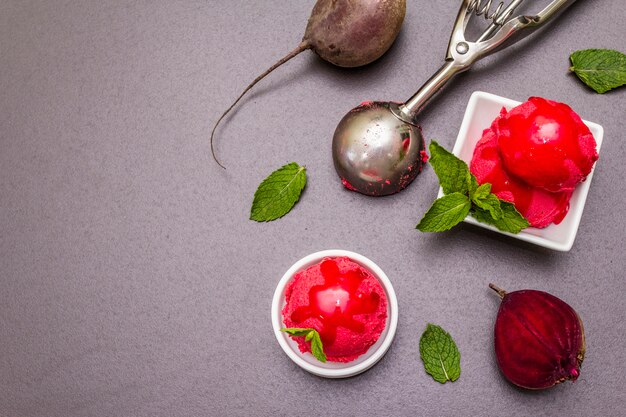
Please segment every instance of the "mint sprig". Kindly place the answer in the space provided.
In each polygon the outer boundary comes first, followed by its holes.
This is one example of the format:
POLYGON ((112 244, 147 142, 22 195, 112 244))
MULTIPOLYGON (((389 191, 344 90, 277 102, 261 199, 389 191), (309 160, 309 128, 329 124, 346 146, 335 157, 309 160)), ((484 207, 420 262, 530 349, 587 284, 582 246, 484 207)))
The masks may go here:
POLYGON ((626 85, 626 55, 618 51, 607 49, 587 49, 574 52, 570 56, 570 60, 572 64, 570 71, 574 72, 581 81, 598 93, 601 94, 618 87, 626 85))
POLYGON ((423 232, 439 232, 448 230, 463 220, 468 214, 471 207, 471 203, 467 196, 459 192, 454 192, 437 199, 426 213, 416 228, 423 232))
POLYGON ((517 211, 513 204, 499 199, 495 194, 491 193, 491 184, 487 183, 479 185, 475 176, 471 174, 466 163, 442 147, 435 141, 430 141, 429 150, 431 155, 429 161, 438 177, 445 196, 436 200, 415 228, 423 232, 439 232, 448 230, 460 222, 469 214, 481 222, 495 226, 499 230, 516 234, 529 225, 528 221, 517 211))
POLYGON ((455 382, 460 376, 461 371, 460 364, 460 353, 452 337, 444 329, 439 326, 429 323, 421 337, 419 345, 420 349, 420 355, 427 373, 432 376, 434 380, 443 384, 448 381, 455 382))
POLYGON ((260 222, 272 221, 281 217, 288 213, 298 201, 307 181, 306 174, 306 168, 299 166, 297 163, 293 162, 279 168, 262 181, 255 193, 251 209, 250 219, 260 222))
POLYGON ((491 184, 485 183, 478 187, 474 193, 470 195, 473 203, 484 212, 488 212, 493 220, 498 220, 504 215, 501 206, 501 201, 495 194, 491 193, 491 184))
MULTIPOLYGON (((503 215, 499 218, 494 218, 492 214, 483 210, 477 210, 471 214, 475 219, 483 223, 489 224, 494 226, 500 230, 512 231, 516 230, 520 231, 530 225, 525 218, 521 216, 512 203, 504 201, 500 201, 500 207, 503 215)), ((518 232, 510 232, 514 234, 518 232)))
POLYGON ((289 334, 293 336, 300 337, 304 336, 306 342, 311 342, 311 352, 313 356, 321 362, 325 363, 327 360, 326 356, 323 350, 323 345, 318 331, 314 329, 310 328, 282 328, 281 331, 289 334))
POLYGON ((434 171, 438 177, 442 188, 445 194, 457 192, 464 194, 468 194, 470 187, 470 173, 467 164, 449 152, 448 152, 435 141, 431 141, 429 148, 431 155, 429 161, 434 171))

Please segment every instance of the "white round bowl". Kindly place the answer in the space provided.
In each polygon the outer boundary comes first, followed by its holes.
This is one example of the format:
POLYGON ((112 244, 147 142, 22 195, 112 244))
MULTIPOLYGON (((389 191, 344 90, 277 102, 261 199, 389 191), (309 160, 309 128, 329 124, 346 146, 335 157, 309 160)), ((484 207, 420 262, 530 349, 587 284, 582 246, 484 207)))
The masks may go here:
POLYGON ((398 321, 398 308, 397 299, 393 287, 386 274, 371 260, 359 254, 343 250, 326 250, 311 254, 299 260, 285 273, 278 284, 273 297, 271 312, 271 319, 275 335, 280 345, 285 352, 298 366, 315 375, 328 378, 341 378, 353 376, 365 371, 374 365, 382 358, 389 348, 395 335, 398 321), (385 328, 376 343, 370 347, 368 351, 353 361, 346 363, 330 362, 322 363, 309 353, 301 353, 297 344, 285 333, 279 330, 284 327, 282 313, 285 303, 285 288, 296 273, 320 262, 325 258, 336 258, 338 257, 347 257, 368 270, 377 278, 385 291, 388 300, 387 309, 387 318, 385 328))

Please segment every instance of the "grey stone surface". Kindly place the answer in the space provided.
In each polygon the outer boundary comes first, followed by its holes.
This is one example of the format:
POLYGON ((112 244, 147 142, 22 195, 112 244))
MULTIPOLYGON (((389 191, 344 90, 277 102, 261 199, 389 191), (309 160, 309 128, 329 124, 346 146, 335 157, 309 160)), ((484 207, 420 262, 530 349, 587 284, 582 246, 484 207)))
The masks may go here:
POLYGON ((4 0, 0 5, 0 417, 146 416, 415 415, 462 416, 623 415, 626 353, 624 235, 626 89, 598 96, 567 74, 569 53, 577 49, 597 47, 626 49, 626 8, 621 0, 579 1, 556 24, 526 42, 485 61, 452 83, 422 116, 425 135, 451 148, 471 92, 479 89, 521 101, 534 94, 569 103, 583 118, 604 125, 605 139, 575 245, 570 253, 555 253, 464 225, 442 235, 419 234, 414 227, 437 193, 436 175, 428 168, 408 190, 388 198, 368 198, 342 189, 331 164, 330 141, 335 125, 345 112, 364 99, 405 99, 440 66, 459 1, 410 0, 402 33, 390 52, 373 65, 353 70, 338 69, 321 61, 311 52, 304 53, 260 83, 218 130, 217 152, 228 169, 224 172, 211 160, 207 139, 213 123, 250 79, 298 44, 314 1, 90 1, 4 0), (310 253, 327 248, 351 249, 371 258, 387 272, 399 296, 400 320, 396 339, 384 360, 365 374, 345 380, 324 380, 305 373, 289 360, 275 341, 269 318, 270 300, 278 280, 293 262, 310 253), (491 333, 499 301, 486 286, 490 280, 507 289, 535 288, 551 292, 570 303, 583 318, 589 347, 580 381, 542 392, 520 391, 504 381, 495 365, 491 333), (292 160, 308 166, 309 183, 298 206, 282 220, 262 225, 248 220, 251 199, 258 183, 272 170, 292 160), (441 386, 426 376, 418 355, 418 338, 428 322, 439 323, 452 333, 462 352, 462 377, 455 383, 441 386))

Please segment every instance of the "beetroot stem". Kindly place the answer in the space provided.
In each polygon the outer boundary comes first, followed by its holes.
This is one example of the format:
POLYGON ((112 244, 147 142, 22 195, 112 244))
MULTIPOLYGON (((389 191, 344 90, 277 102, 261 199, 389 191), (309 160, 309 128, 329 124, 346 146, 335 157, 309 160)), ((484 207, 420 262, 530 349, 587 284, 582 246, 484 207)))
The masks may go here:
POLYGON ((491 283, 490 282, 489 287, 497 293, 500 297, 502 299, 506 296, 507 292, 502 289, 491 283))
POLYGON ((210 143, 212 156, 218 165, 226 170, 225 166, 220 163, 216 156, 213 143, 214 135, 216 129, 222 120, 230 111, 251 88, 270 73, 277 68, 302 52, 312 47, 305 39, 297 47, 282 58, 252 81, 224 113, 220 117, 215 124, 211 133, 210 143))

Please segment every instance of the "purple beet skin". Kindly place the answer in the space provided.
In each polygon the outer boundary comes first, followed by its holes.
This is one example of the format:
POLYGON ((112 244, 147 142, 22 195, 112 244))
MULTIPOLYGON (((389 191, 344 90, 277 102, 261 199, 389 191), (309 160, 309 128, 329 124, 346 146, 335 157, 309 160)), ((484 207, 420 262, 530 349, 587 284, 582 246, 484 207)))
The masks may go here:
POLYGON ((495 349, 498 365, 503 375, 513 384, 528 389, 546 389, 567 380, 575 381, 579 376, 585 352, 585 340, 583 326, 578 314, 567 303, 549 293, 533 290, 523 290, 507 293, 490 283, 491 288, 499 294, 502 300, 496 321, 494 333, 495 349))

